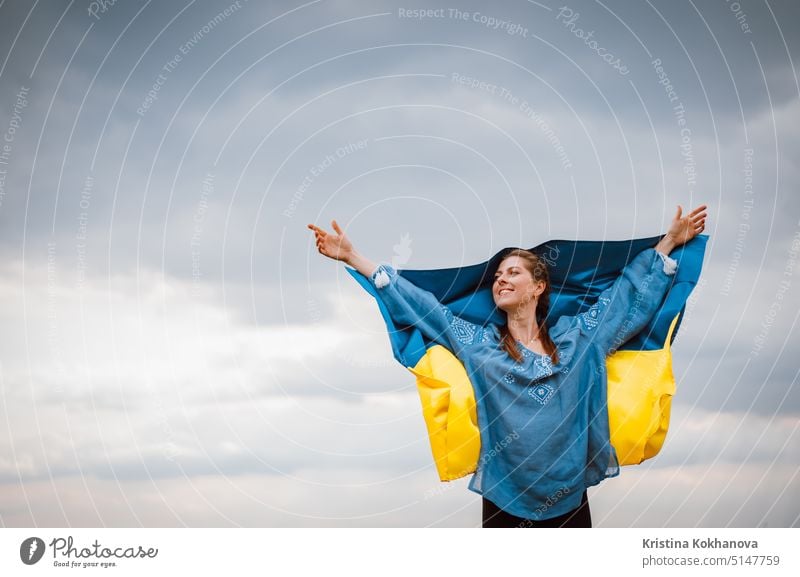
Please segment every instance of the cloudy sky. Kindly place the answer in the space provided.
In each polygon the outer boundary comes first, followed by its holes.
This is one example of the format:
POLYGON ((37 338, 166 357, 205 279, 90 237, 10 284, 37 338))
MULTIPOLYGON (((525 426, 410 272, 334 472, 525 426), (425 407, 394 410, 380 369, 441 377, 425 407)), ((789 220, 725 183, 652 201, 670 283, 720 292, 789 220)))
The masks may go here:
POLYGON ((790 1, 528 1, 428 3, 331 1, 35 2, 0 1, 0 521, 3 526, 214 526, 480 526, 480 497, 466 489, 467 479, 441 485, 433 465, 412 375, 394 361, 377 307, 338 264, 319 256, 305 223, 339 221, 363 253, 411 269, 479 263, 506 245, 530 247, 552 238, 621 239, 662 233, 678 205, 709 204, 707 261, 673 350, 677 382, 670 432, 661 455, 589 490, 594 524, 605 527, 786 527, 800 524, 800 401, 797 360, 800 301, 800 110, 798 5, 790 1))

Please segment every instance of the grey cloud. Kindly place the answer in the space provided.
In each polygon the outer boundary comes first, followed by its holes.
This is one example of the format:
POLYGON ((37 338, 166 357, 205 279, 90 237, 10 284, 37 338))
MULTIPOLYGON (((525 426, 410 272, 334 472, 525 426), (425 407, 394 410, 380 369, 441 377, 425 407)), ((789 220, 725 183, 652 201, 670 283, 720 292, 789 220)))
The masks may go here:
MULTIPOLYGON (((676 203, 712 205, 705 270, 675 347, 679 411, 719 415, 701 447, 691 443, 692 418, 674 420, 670 449, 655 463, 597 489, 597 518, 610 525, 792 524, 798 507, 775 492, 793 485, 786 472, 797 465, 797 452, 776 450, 778 422, 796 417, 797 269, 786 272, 800 224, 798 138, 796 2, 740 2, 745 17, 738 19, 728 4, 596 2, 568 2, 579 26, 631 69, 621 76, 551 11, 529 3, 461 3, 458 8, 528 28, 525 35, 447 16, 420 21, 399 17, 397 3, 320 2, 298 10, 244 38, 269 20, 300 5, 251 2, 204 30, 226 4, 196 2, 170 24, 181 7, 118 2, 96 20, 75 2, 55 29, 64 6, 39 2, 11 48, 31 6, 6 2, 0 10, 0 54, 7 57, 0 87, 0 140, 14 121, 16 94, 30 88, 7 165, 0 211, 2 381, 11 413, 59 415, 60 439, 40 435, 31 422, 14 421, 17 460, 0 461, 8 491, 21 471, 53 510, 61 500, 40 483, 51 474, 60 489, 73 492, 82 470, 94 480, 101 513, 123 524, 137 516, 118 509, 106 480, 119 476, 145 522, 154 526, 181 518, 193 523, 357 524, 408 524, 477 525, 475 495, 464 490, 419 497, 435 486, 411 376, 393 361, 376 306, 339 265, 318 256, 304 224, 338 219, 368 256, 417 269, 478 263, 504 246, 530 246, 551 238, 612 239, 654 235, 666 226, 676 203), (181 509, 182 475, 218 496, 232 477, 268 503, 285 503, 288 513, 240 500, 222 506, 230 518, 198 513, 199 500, 181 509), (270 471, 266 464, 347 483, 388 474, 391 491, 347 489, 291 488, 291 477, 270 471), (689 186, 678 118, 651 62, 659 57, 686 112, 698 182, 689 186), (676 474, 694 494, 675 512, 635 487, 649 479, 664 484, 664 503, 681 502, 668 483, 676 474), (248 406, 291 401, 268 434, 248 406), (727 489, 715 505, 699 506, 725 473, 755 489, 727 489), (142 512, 159 494, 141 481, 157 477, 175 511, 142 512), (753 208, 747 211, 743 170, 747 148, 753 148, 753 208), (734 417, 771 432, 758 444, 730 427, 734 417), (612 496, 631 489, 643 515, 615 506, 612 496), (285 449, 276 431, 292 431, 311 448, 285 449), (185 459, 170 463, 163 455, 168 429, 185 459), (470 87, 453 81, 454 72, 498 87, 470 87), (759 481, 757 468, 773 463, 778 471, 774 481, 759 481), (311 405, 320 413, 303 432, 295 429, 311 405), (137 115, 161 73, 165 76, 153 103, 137 115), (364 415, 375 409, 390 425, 364 424, 364 415), (362 139, 367 146, 339 156, 337 150, 362 139), (408 255, 395 253, 402 237, 411 240, 408 255), (761 327, 779 297, 781 313, 761 327), (756 357, 750 353, 763 331, 764 346, 756 357), (101 444, 113 441, 120 452, 107 455, 101 444), (352 462, 334 455, 336 451, 360 454, 352 462), (519 106, 524 99, 538 116, 532 118, 519 106), (268 352, 283 342, 285 359, 268 352), (565 170, 558 143, 572 166, 565 170)), ((0 497, 4 521, 32 523, 14 500, 0 497)), ((100 519, 75 509, 65 521, 42 509, 34 514, 57 525, 100 519)))

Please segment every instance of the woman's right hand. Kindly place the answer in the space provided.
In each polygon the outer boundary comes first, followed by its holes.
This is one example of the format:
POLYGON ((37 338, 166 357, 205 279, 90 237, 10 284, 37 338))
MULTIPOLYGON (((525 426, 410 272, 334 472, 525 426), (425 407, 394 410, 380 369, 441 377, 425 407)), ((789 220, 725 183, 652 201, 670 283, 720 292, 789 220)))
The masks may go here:
POLYGON ((352 244, 343 232, 336 221, 332 220, 332 226, 336 234, 329 233, 323 229, 312 224, 308 224, 308 228, 314 231, 316 239, 316 245, 320 253, 332 259, 348 263, 354 252, 352 244))
POLYGON ((672 250, 685 244, 704 231, 707 214, 707 206, 703 205, 699 206, 686 216, 682 218, 682 207, 678 205, 678 210, 669 228, 668 232, 664 235, 656 246, 656 250, 668 256, 672 250))

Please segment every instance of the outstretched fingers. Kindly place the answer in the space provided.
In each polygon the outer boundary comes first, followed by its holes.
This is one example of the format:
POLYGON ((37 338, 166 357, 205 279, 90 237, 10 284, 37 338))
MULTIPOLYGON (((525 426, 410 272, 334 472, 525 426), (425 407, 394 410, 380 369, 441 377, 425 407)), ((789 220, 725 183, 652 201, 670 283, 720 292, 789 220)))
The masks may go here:
POLYGON ((707 208, 707 205, 701 205, 692 211, 688 216, 693 217, 700 214, 701 213, 705 212, 707 208))
POLYGON ((689 216, 690 218, 691 225, 695 235, 699 234, 703 231, 705 227, 705 223, 707 216, 707 205, 702 205, 692 211, 689 216))
POLYGON ((704 228, 706 219, 708 213, 702 212, 697 214, 691 219, 692 225, 696 228, 701 227, 699 228, 704 228))
POLYGON ((323 237, 327 235, 327 232, 323 229, 313 224, 308 224, 307 227, 312 230, 314 231, 317 236, 321 236, 323 237))
POLYGON ((307 224, 308 228, 314 232, 315 236, 315 243, 317 248, 320 253, 325 254, 323 247, 325 240, 327 236, 327 232, 319 227, 312 224, 307 224))

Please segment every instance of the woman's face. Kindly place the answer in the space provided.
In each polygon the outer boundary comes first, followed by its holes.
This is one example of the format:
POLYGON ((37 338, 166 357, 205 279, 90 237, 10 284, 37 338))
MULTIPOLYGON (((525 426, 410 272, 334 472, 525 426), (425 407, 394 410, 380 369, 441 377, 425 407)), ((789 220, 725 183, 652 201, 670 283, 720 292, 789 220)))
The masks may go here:
POLYGON ((493 286, 493 296, 496 306, 507 313, 516 310, 537 298, 544 291, 545 285, 544 281, 535 281, 525 264, 524 260, 518 256, 510 256, 500 263, 495 274, 493 286))

